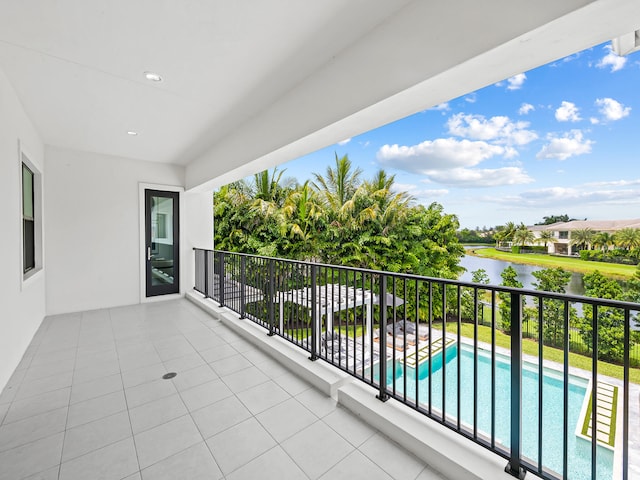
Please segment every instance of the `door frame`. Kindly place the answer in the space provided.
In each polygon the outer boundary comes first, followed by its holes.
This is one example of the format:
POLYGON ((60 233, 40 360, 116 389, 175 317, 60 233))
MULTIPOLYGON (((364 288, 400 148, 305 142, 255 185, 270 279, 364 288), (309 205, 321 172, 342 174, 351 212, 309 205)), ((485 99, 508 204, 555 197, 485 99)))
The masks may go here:
POLYGON ((185 290, 185 267, 187 259, 185 253, 184 216, 184 188, 179 186, 144 183, 139 183, 139 246, 138 250, 139 260, 139 275, 140 279, 139 284, 139 293, 140 303, 147 303, 183 297, 185 290), (179 293, 168 294, 149 297, 146 296, 146 254, 147 250, 146 239, 146 207, 145 190, 153 190, 173 192, 179 192, 179 198, 178 206, 179 210, 179 234, 178 236, 180 244, 179 253, 179 293))

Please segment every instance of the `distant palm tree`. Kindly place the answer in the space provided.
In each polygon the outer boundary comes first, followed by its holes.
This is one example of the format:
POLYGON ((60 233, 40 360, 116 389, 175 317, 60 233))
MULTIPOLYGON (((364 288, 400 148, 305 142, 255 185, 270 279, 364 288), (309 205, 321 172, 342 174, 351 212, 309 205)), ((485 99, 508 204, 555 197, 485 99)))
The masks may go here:
POLYGON ((592 244, 594 248, 599 248, 606 252, 608 251, 610 246, 614 244, 614 236, 607 232, 598 232, 593 236, 592 244))
POLYGON ((595 232, 591 228, 587 227, 588 228, 572 230, 571 235, 570 245, 577 246, 579 250, 582 249, 590 249, 594 238, 595 232), (583 246, 585 248, 579 248, 583 246))
POLYGON ((287 188, 283 187, 282 183, 282 176, 285 170, 279 171, 276 167, 271 173, 267 170, 254 174, 254 181, 249 187, 249 193, 254 199, 252 206, 254 210, 266 215, 273 215, 282 204, 286 195, 287 188))
POLYGON ((496 245, 498 245, 502 242, 506 242, 513 241, 514 235, 518 228, 514 222, 508 222, 502 227, 498 227, 499 230, 493 235, 496 241, 496 245))
POLYGON ((359 178, 363 171, 359 168, 353 169, 352 164, 347 155, 340 158, 335 154, 335 168, 327 167, 325 175, 314 173, 315 181, 313 184, 314 188, 320 192, 328 206, 336 212, 339 212, 342 208, 353 196, 359 185, 359 178))
POLYGON ((532 231, 525 228, 520 228, 516 230, 513 236, 514 243, 519 244, 523 247, 528 244, 530 245, 536 241, 536 237, 532 231))
POLYGON ((547 248, 547 246, 548 242, 554 239, 554 235, 553 231, 549 230, 541 230, 539 236, 536 240, 537 243, 543 243, 545 248, 547 248))
POLYGON ((626 250, 630 250, 634 248, 640 247, 640 229, 630 228, 624 228, 615 233, 614 238, 615 245, 626 250))

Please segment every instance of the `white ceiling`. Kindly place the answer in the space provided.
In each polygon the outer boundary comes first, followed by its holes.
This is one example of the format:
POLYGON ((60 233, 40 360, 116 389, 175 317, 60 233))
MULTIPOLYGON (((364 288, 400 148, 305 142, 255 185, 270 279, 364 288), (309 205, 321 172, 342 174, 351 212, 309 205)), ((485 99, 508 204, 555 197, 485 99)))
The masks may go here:
POLYGON ((407 2, 403 0, 268 0, 37 0, 23 1, 3 0, 0 4, 0 65, 14 86, 27 112, 47 144, 160 162, 185 163, 190 159, 185 155, 204 148, 291 88, 355 39, 407 2), (163 82, 155 85, 143 78, 145 70, 162 74, 163 82), (140 133, 135 139, 126 135, 130 129, 140 133))
POLYGON ((541 64, 640 28, 640 1, 634 0, 431 0, 23 0, 0 0, 0 68, 12 83, 27 112, 46 144, 125 157, 187 166, 187 186, 219 184, 312 151, 541 64), (145 70, 160 73, 164 81, 154 84, 143 77, 145 70), (140 133, 134 137, 126 134, 130 130, 140 133))

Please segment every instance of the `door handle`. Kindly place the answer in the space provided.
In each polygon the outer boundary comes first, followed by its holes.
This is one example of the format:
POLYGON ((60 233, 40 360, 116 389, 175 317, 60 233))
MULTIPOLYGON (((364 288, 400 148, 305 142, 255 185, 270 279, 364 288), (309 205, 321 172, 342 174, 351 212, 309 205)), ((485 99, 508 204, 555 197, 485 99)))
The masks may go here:
POLYGON ((151 248, 149 245, 147 248, 147 260, 150 261, 151 259, 151 248))

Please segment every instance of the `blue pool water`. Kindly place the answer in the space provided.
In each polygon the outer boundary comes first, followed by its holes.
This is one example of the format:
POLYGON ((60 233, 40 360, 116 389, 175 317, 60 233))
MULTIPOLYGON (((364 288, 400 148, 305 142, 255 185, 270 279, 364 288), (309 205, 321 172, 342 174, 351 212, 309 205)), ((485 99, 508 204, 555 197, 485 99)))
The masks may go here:
MULTIPOLYGON (((545 369, 543 377, 542 428, 542 464, 547 469, 562 473, 563 430, 563 377, 561 372, 545 369)), ((457 362, 460 361, 460 415, 462 424, 472 428, 474 415, 473 406, 473 348, 463 344, 460 355, 455 345, 446 349, 446 384, 445 409, 447 416, 457 417, 457 362)), ((591 479, 591 443, 575 436, 575 431, 588 381, 571 376, 569 385, 568 438, 568 479, 585 480, 591 479)), ((538 366, 525 364, 523 368, 522 389, 522 453, 536 464, 538 456, 538 366)), ((495 375, 495 442, 508 447, 510 442, 510 365, 508 357, 496 356, 495 375)), ((491 430, 491 353, 478 349, 477 432, 490 438, 491 430)), ((415 401, 416 395, 416 370, 397 361, 395 369, 388 368, 387 385, 392 390, 395 378, 396 393, 402 395, 404 391, 404 375, 406 370, 406 396, 415 401)), ((441 411, 443 406, 442 383, 443 372, 441 352, 433 358, 432 375, 432 407, 441 411)), ((613 475, 613 451, 597 446, 597 479, 611 479, 613 475)), ((428 362, 424 362, 418 366, 418 401, 424 408, 428 407, 428 362)))

